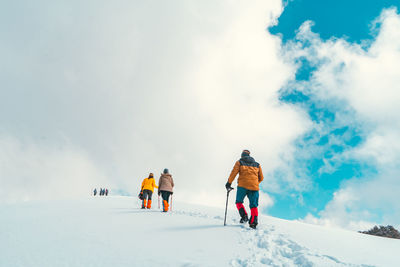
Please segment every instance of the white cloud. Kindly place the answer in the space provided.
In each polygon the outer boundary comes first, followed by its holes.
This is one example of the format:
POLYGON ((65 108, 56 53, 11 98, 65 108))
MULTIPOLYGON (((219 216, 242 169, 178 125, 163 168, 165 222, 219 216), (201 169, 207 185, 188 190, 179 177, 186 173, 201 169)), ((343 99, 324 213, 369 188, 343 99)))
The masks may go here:
POLYGON ((266 209, 274 205, 274 201, 272 197, 268 194, 261 191, 259 193, 259 210, 261 211, 266 209))
MULTIPOLYGON (((1 66, 0 113, 0 133, 14 140, 25 140, 32 149, 30 168, 38 170, 42 167, 34 158, 42 158, 46 167, 64 165, 74 169, 83 164, 92 177, 107 178, 110 182, 135 194, 141 181, 150 172, 158 173, 168 166, 175 179, 177 192, 174 197, 196 202, 219 205, 225 201, 224 184, 234 163, 243 148, 248 148, 263 167, 266 174, 282 164, 282 157, 291 157, 292 141, 307 129, 307 117, 296 108, 280 104, 277 100, 277 92, 293 73, 294 67, 279 59, 280 39, 266 32, 266 27, 275 22, 282 9, 280 0, 247 2, 189 2, 185 1, 152 3, 140 1, 126 2, 88 2, 72 1, 31 4, 1 3, 0 28, 4 33, 0 51, 0 57, 4 59, 1 66), (63 152, 54 149, 63 143, 63 152)), ((22 186, 22 180, 16 179, 23 171, 34 187, 45 186, 48 181, 43 172, 20 170, 21 162, 9 160, 7 166, 7 181, 19 181, 14 186, 3 189, 10 192, 22 186)), ((10 153, 22 154, 16 144, 10 153)), ((90 188, 100 183, 89 178, 90 188)), ((273 180, 266 180, 264 184, 273 184, 273 180)))
POLYGON ((0 136, 0 202, 9 202, 61 198, 70 198, 86 196, 90 195, 94 187, 107 187, 111 189, 113 185, 95 164, 87 157, 86 153, 78 148, 74 148, 71 144, 58 144, 58 147, 49 147, 46 145, 34 143, 30 141, 25 142, 12 137, 0 136))
POLYGON ((289 58, 295 56, 298 50, 316 64, 320 66, 314 74, 307 89, 322 101, 330 100, 334 103, 341 103, 337 107, 338 111, 351 111, 344 116, 338 112, 339 118, 348 125, 356 123, 360 125, 367 140, 360 146, 343 154, 344 159, 356 159, 377 168, 377 174, 361 178, 355 178, 347 183, 343 183, 341 189, 335 193, 331 201, 320 214, 322 218, 316 219, 310 215, 304 220, 344 227, 353 228, 370 225, 373 221, 388 224, 400 224, 398 196, 393 192, 398 192, 400 182, 397 178, 400 172, 400 148, 398 144, 400 137, 400 77, 400 17, 395 9, 383 10, 377 22, 380 26, 378 34, 367 50, 363 50, 359 45, 349 43, 340 39, 332 39, 324 42, 315 34, 310 31, 310 23, 305 23, 299 32, 299 38, 311 41, 312 45, 304 49, 295 43, 290 48, 289 58))

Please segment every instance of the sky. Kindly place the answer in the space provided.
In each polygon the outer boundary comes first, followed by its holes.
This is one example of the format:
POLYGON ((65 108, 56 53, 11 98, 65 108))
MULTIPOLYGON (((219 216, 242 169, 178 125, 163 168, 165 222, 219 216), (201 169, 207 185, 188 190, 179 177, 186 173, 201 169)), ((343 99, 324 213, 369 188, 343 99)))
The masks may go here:
POLYGON ((104 1, 72 1, 4 2, 0 4, 0 184, 0 202, 12 203, 21 201, 88 196, 95 187, 109 187, 114 192, 136 196, 142 179, 152 172, 157 176, 165 167, 171 171, 176 183, 174 198, 194 203, 223 207, 226 194, 224 184, 242 149, 248 149, 263 168, 265 180, 261 185, 260 204, 262 212, 277 217, 358 230, 363 230, 375 224, 400 225, 400 207, 396 194, 400 187, 400 147, 396 141, 400 136, 399 103, 400 21, 398 1, 314 1, 310 0, 233 2, 194 1, 150 2, 121 0, 111 3, 104 1))
POLYGON ((296 140, 295 161, 289 163, 292 167, 290 171, 300 179, 310 179, 310 187, 299 190, 290 190, 286 195, 279 192, 272 194, 275 204, 268 211, 278 216, 290 218, 303 218, 303 221, 354 229, 367 228, 370 222, 386 224, 399 224, 399 207, 396 203, 396 192, 398 187, 399 156, 395 140, 399 135, 398 120, 396 116, 399 97, 398 67, 395 59, 398 55, 399 18, 397 9, 400 5, 399 1, 329 1, 296 0, 288 2, 276 25, 269 28, 269 32, 282 38, 283 54, 298 66, 294 77, 280 91, 280 101, 302 108, 307 112, 313 125, 305 134, 296 140))

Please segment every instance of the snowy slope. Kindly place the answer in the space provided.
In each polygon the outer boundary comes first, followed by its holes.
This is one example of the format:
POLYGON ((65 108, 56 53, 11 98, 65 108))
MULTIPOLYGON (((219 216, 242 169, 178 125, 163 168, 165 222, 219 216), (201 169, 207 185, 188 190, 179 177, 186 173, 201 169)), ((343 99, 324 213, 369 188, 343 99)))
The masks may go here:
POLYGON ((157 208, 157 199, 155 199, 152 210, 139 210, 137 198, 127 197, 93 197, 78 201, 64 201, 7 205, 0 205, 0 266, 174 266, 400 266, 400 240, 387 239, 355 233, 343 230, 326 228, 261 215, 259 229, 255 230, 238 224, 236 210, 228 210, 228 226, 223 226, 224 210, 181 203, 173 203, 173 213, 162 213, 157 208))

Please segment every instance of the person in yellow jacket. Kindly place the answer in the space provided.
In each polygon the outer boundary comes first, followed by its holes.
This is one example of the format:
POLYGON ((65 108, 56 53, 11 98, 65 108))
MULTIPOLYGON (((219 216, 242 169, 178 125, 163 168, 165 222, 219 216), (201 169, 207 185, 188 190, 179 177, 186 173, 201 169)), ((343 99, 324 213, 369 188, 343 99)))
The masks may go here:
POLYGON ((159 187, 155 184, 155 181, 153 173, 150 173, 148 178, 145 178, 142 183, 141 188, 141 193, 143 193, 142 209, 145 209, 147 206, 147 210, 151 208, 152 200, 152 196, 154 189, 159 187))

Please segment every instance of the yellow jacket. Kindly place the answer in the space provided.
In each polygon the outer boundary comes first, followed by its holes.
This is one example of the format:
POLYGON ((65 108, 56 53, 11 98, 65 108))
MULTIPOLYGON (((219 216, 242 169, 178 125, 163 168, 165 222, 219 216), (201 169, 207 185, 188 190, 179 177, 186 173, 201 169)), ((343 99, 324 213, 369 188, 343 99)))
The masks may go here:
POLYGON ((154 189, 154 188, 158 188, 158 187, 155 183, 155 182, 154 178, 145 178, 142 183, 141 187, 141 191, 146 190, 146 189, 152 191, 153 193, 154 189))

